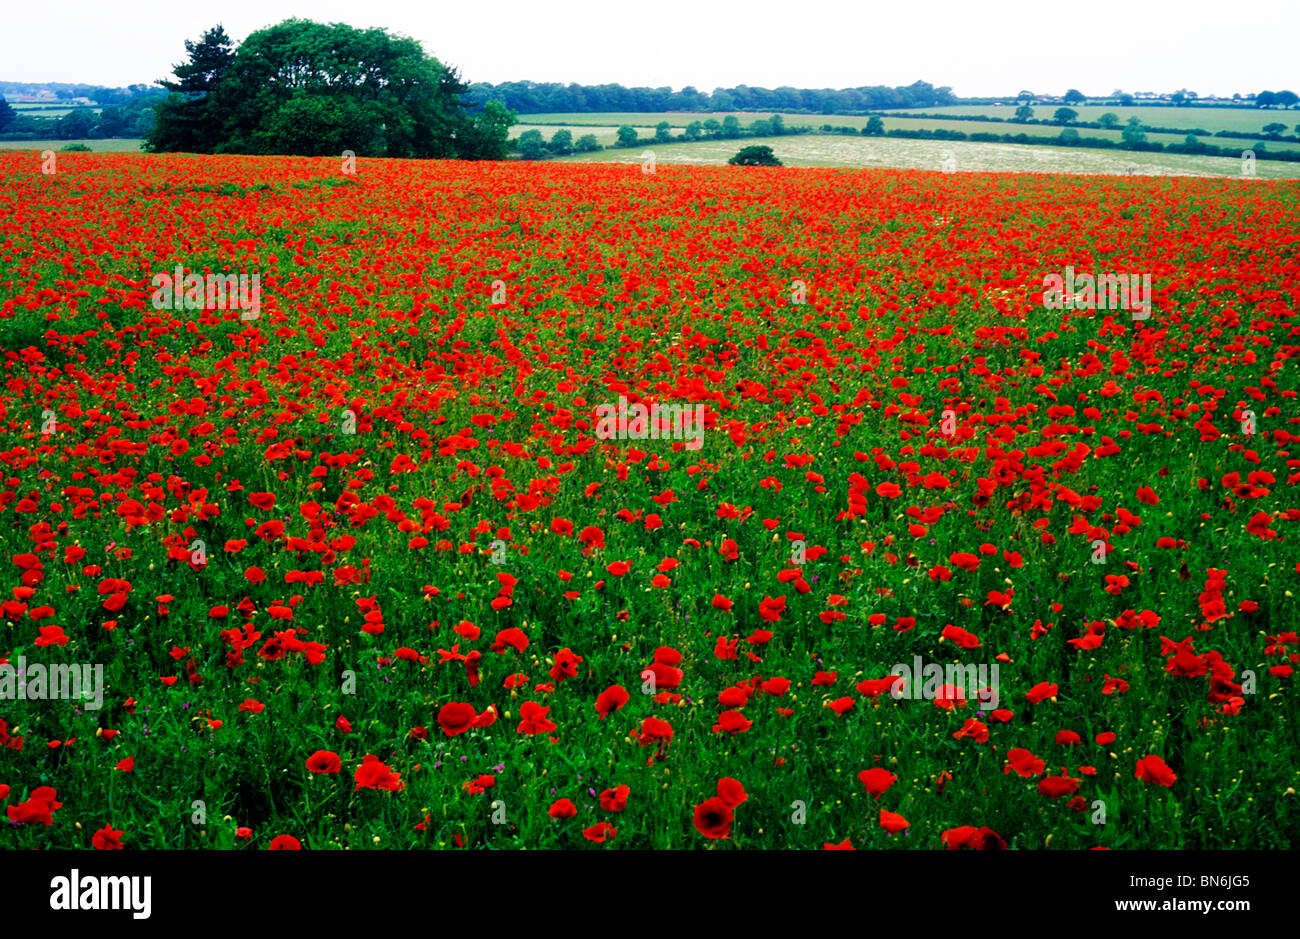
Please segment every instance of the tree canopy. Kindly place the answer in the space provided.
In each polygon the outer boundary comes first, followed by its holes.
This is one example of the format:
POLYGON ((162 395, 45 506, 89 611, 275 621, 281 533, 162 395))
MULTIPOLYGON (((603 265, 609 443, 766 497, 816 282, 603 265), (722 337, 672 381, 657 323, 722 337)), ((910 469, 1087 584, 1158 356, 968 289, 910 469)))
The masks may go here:
POLYGON ((461 98, 468 90, 455 70, 426 54, 417 40, 390 35, 387 31, 292 19, 253 33, 236 49, 220 25, 209 30, 196 42, 185 42, 190 61, 174 68, 176 80, 158 82, 172 94, 158 107, 156 123, 145 144, 149 150, 224 153, 336 155, 345 150, 369 156, 483 159, 504 159, 513 114, 498 102, 487 102, 479 114, 471 114, 461 98))

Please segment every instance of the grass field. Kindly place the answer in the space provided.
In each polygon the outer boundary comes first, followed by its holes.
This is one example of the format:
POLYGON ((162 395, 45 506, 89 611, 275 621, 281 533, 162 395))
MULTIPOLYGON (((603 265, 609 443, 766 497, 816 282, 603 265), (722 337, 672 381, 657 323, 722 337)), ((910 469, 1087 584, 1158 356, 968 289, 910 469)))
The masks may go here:
MULTIPOLYGON (((1202 129, 1212 133, 1222 130, 1258 133, 1265 124, 1276 122, 1287 124, 1287 134, 1294 134, 1295 125, 1300 124, 1300 110, 1291 111, 1275 109, 1244 109, 1208 106, 1183 108, 1139 106, 1130 107, 1095 105, 1068 106, 1078 112, 1081 120, 1095 121, 1104 113, 1115 113, 1121 124, 1126 124, 1130 117, 1137 117, 1144 125, 1175 128, 1202 129)), ((935 108, 912 109, 913 113, 968 115, 981 114, 1006 118, 1013 117, 1018 104, 999 106, 958 106, 935 108)), ((1048 119, 1062 104, 1032 104, 1035 118, 1048 119)))
MULTIPOLYGON (((1296 366, 1300 183, 1261 180, 690 167, 359 160, 353 177, 331 159, 68 153, 47 177, 28 153, 0 151, 0 362, 0 596, 0 788, 6 848, 615 849, 1295 848, 1300 841, 1294 664, 1300 663, 1296 366), (1149 305, 1046 301, 1043 287, 1061 272, 1150 277, 1149 305), (159 287, 176 270, 260 278, 260 303, 245 311, 159 287), (98 702, 35 681, 52 666, 101 667, 98 702), (627 404, 677 409, 653 424, 610 416, 627 404), (899 681, 917 660, 942 672, 899 681)), ((952 145, 959 166, 993 168, 1001 153, 952 145)), ((865 159, 861 151, 807 152, 808 159, 865 159)))
MULTIPOLYGON (((527 116, 527 127, 537 127, 549 140, 548 125, 563 118, 570 122, 565 125, 577 136, 581 133, 596 133, 603 144, 614 139, 619 125, 636 118, 642 136, 650 136, 654 125, 666 119, 678 134, 690 121, 711 118, 721 121, 727 114, 710 115, 682 112, 663 112, 637 115, 626 113, 591 114, 540 114, 527 116)), ((967 133, 1025 134, 1034 137, 1057 136, 1063 128, 1057 125, 978 122, 917 117, 909 118, 890 113, 882 117, 886 130, 946 130, 967 133)), ((816 129, 825 124, 862 129, 869 118, 864 116, 830 116, 786 114, 782 116, 789 126, 810 126, 816 129)), ((1258 141, 1245 139, 1227 139, 1204 136, 1201 142, 1243 150, 1253 148, 1258 141)), ((1080 136, 1120 141, 1123 131, 1092 128, 1076 128, 1080 136)), ((1152 133, 1146 135, 1151 143, 1182 144, 1187 135, 1183 133, 1152 133)), ((933 109, 933 113, 987 113, 998 109, 949 108, 933 109)), ((1267 149, 1274 151, 1300 150, 1300 145, 1289 142, 1266 142, 1267 149)), ((744 126, 768 115, 761 113, 734 112, 744 126)), ((1184 126, 1203 128, 1213 132, 1232 122, 1220 121, 1211 126, 1191 120, 1184 126)), ((1052 110, 1035 112, 1040 119, 1050 117, 1052 110)), ((1146 108, 1137 110, 1148 112, 1163 110, 1173 114, 1173 109, 1146 108)), ((1196 112, 1229 110, 1202 108, 1196 112)), ((1296 123, 1300 123, 1300 112, 1295 112, 1296 123)), ((1157 126, 1175 126, 1171 123, 1157 126)))
POLYGON ((42 151, 48 149, 59 151, 62 147, 72 144, 83 144, 89 147, 92 152, 139 152, 142 141, 138 139, 126 138, 101 138, 99 139, 74 139, 60 140, 56 139, 40 140, 0 140, 0 149, 42 151))
MULTIPOLYGON (((1107 174, 1241 176, 1241 160, 1163 153, 1140 153, 1022 145, 816 135, 720 140, 612 150, 561 158, 566 161, 594 162, 638 162, 645 149, 653 150, 657 163, 697 165, 722 165, 744 145, 768 145, 785 165, 796 167, 884 168, 940 170, 946 155, 951 154, 957 172, 1107 174)), ((1300 163, 1257 161, 1256 176, 1263 179, 1300 179, 1300 163)))
MULTIPOLYGON (((548 143, 557 131, 567 128, 572 134, 574 140, 588 134, 594 135, 602 146, 609 146, 617 141, 618 124, 603 125, 561 125, 520 123, 510 127, 510 137, 516 139, 524 132, 534 129, 539 131, 548 143)), ((639 136, 646 137, 652 136, 655 132, 652 126, 634 124, 639 136)))
POLYGON ((74 111, 84 110, 98 115, 103 109, 99 107, 63 107, 26 103, 11 103, 11 107, 21 115, 31 117, 48 117, 53 118, 62 117, 74 111))

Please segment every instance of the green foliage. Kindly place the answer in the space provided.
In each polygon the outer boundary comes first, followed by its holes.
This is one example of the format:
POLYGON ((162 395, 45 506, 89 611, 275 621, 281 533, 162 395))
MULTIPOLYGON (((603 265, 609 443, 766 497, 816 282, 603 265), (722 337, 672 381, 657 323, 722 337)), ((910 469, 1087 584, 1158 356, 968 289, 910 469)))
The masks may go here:
POLYGON ((638 141, 638 137, 636 129, 628 125, 623 125, 618 128, 617 135, 617 142, 620 147, 631 147, 636 145, 638 141))
POLYGON ((1121 133, 1122 140, 1124 145, 1131 146, 1146 143, 1146 136, 1141 127, 1141 122, 1136 118, 1131 118, 1121 133))
POLYGON ((222 136, 225 110, 221 87, 234 59, 233 42, 220 24, 203 33, 198 41, 184 41, 190 60, 174 67, 175 81, 160 80, 158 84, 169 91, 168 97, 155 108, 155 121, 144 147, 151 152, 213 152, 222 136))
POLYGON ((538 160, 544 156, 546 147, 544 139, 540 131, 535 129, 531 129, 522 133, 518 141, 518 149, 522 158, 526 160, 538 160))
POLYGON ((70 113, 58 120, 56 129, 57 135, 60 139, 75 139, 96 136, 95 132, 98 122, 95 116, 89 110, 78 110, 70 113))
POLYGON ((771 147, 766 145, 751 145, 743 148, 727 162, 731 165, 744 166, 781 166, 782 164, 773 152, 771 147))
POLYGON ((499 101, 487 101, 477 118, 469 114, 460 98, 468 90, 455 71, 425 53, 416 40, 391 35, 381 29, 358 29, 342 24, 325 25, 295 18, 251 34, 236 51, 220 25, 205 32, 198 42, 186 42, 191 61, 175 67, 176 81, 159 82, 172 94, 157 107, 157 118, 147 141, 148 150, 271 154, 336 155, 345 150, 369 156, 504 159, 513 113, 499 101))
POLYGON ((574 149, 572 133, 567 129, 560 129, 553 135, 551 140, 548 145, 548 148, 551 153, 557 155, 567 155, 573 153, 574 149))

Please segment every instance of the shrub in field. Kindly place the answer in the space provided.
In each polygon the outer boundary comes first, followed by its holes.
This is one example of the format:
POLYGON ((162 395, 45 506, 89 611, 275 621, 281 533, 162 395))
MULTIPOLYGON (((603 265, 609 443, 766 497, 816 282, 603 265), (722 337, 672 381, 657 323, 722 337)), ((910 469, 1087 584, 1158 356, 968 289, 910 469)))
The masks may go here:
POLYGON ((775 155, 769 145, 751 145, 743 148, 727 161, 730 165, 749 166, 782 166, 781 162, 775 155))

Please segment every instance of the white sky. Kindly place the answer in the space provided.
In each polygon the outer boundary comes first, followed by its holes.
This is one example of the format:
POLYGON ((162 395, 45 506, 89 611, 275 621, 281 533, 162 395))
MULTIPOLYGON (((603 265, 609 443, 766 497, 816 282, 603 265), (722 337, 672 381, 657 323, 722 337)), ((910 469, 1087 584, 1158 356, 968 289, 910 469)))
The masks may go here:
POLYGON ((183 43, 220 21, 234 40, 291 16, 384 29, 418 38, 430 54, 453 66, 469 81, 523 80, 681 87, 690 84, 703 91, 740 84, 823 88, 908 84, 920 78, 964 96, 1012 95, 1022 89, 1057 96, 1073 86, 1088 95, 1187 88, 1203 95, 1300 88, 1300 1, 1268 0, 1226 4, 1219 0, 911 0, 498 0, 228 0, 199 4, 157 0, 61 0, 57 4, 7 3, 0 25, 0 80, 77 82, 116 86, 159 79, 185 58, 183 43))

